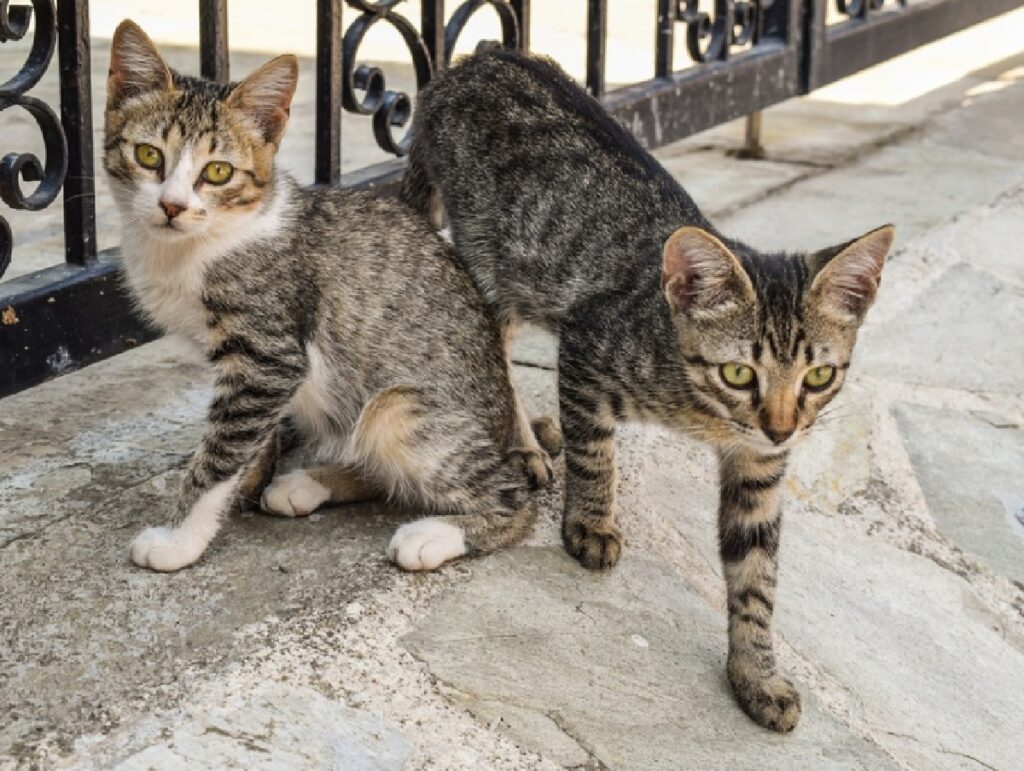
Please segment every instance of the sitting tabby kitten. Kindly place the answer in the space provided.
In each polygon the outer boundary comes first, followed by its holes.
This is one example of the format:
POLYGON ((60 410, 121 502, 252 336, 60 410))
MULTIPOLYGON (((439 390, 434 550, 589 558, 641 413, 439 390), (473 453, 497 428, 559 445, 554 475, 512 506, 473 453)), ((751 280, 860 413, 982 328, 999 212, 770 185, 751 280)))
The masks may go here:
MULTIPOLYGON (((202 445, 188 465, 173 526, 147 529, 132 542, 131 557, 139 566, 174 571, 198 560, 237 498, 258 495, 275 464, 281 420, 290 417, 331 465, 277 477, 261 496, 264 509, 285 516, 303 516, 322 504, 389 495, 445 513, 400 527, 389 545, 389 555, 405 570, 431 569, 463 554, 500 548, 526 533, 535 514, 529 487, 549 480, 547 457, 517 408, 496 326, 466 273, 424 219, 398 203, 338 189, 307 191, 273 167, 298 77, 295 57, 276 57, 239 84, 218 84, 171 72, 141 28, 126 20, 115 32, 109 79, 104 162, 124 218, 123 256, 129 284, 143 311, 164 330, 181 333, 203 347, 216 370, 215 392, 202 445)), ((539 421, 539 433, 553 452, 560 441, 551 421, 539 421)))
POLYGON ((782 732, 792 730, 800 715, 800 694, 777 671, 770 633, 780 529, 780 494, 788 453, 842 387, 859 326, 874 297, 894 229, 885 226, 847 244, 807 255, 764 254, 717 233, 677 182, 622 128, 551 61, 491 50, 466 59, 422 92, 414 125, 414 142, 402 197, 421 210, 428 210, 435 189, 448 215, 457 254, 507 328, 519 321, 538 323, 559 334, 559 398, 567 454, 563 536, 567 550, 588 568, 608 568, 619 560, 622 538, 615 523, 613 437, 618 420, 653 420, 691 433, 718 448, 720 471, 719 531, 729 607, 728 676, 741 706, 756 722, 782 732))

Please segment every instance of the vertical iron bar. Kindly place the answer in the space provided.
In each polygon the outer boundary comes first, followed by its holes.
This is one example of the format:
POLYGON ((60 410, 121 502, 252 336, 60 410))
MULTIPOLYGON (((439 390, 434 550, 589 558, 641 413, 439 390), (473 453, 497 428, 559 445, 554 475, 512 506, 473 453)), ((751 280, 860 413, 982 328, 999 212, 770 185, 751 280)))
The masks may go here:
POLYGON ((588 92, 596 98, 601 98, 605 92, 605 59, 607 32, 607 0, 588 0, 586 84, 588 92))
POLYGON ((433 69, 435 73, 444 69, 445 63, 445 15, 444 0, 423 0, 421 10, 421 33, 431 59, 433 69))
POLYGON ((91 99, 91 61, 88 8, 88 0, 59 0, 58 5, 58 45, 61 103, 61 119, 68 147, 68 164, 63 191, 65 254, 67 263, 83 266, 96 261, 95 196, 91 99))
POLYGON ((763 159, 765 156, 765 150, 760 140, 762 124, 762 111, 757 111, 747 115, 745 126, 745 134, 744 145, 738 153, 739 157, 749 159, 763 159))
POLYGON ((655 78, 662 78, 669 77, 673 71, 674 45, 674 35, 677 4, 676 0, 658 0, 656 31, 655 60, 655 78))
MULTIPOLYGON (((763 159, 766 154, 765 149, 760 141, 762 124, 762 111, 755 111, 747 116, 745 124, 745 132, 744 145, 739 154, 741 158, 756 159, 763 159)), ((761 39, 764 29, 764 12, 759 1, 754 4, 754 28, 751 40, 752 46, 756 47, 761 39)))
POLYGON ((525 53, 530 51, 530 0, 511 0, 511 4, 518 23, 520 51, 525 53))
POLYGON ((200 28, 200 70, 203 77, 226 83, 229 79, 229 66, 227 0, 199 0, 200 28))
POLYGON ((341 0, 318 0, 316 38, 317 44, 316 85, 315 154, 315 183, 337 185, 341 179, 341 101, 342 93, 341 74, 342 46, 341 29, 341 0))

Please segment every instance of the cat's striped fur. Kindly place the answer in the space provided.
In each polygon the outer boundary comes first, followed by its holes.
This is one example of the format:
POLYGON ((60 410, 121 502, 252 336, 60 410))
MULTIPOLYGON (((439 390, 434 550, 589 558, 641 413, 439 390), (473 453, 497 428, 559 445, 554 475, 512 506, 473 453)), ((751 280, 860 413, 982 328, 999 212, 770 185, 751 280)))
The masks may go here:
MULTIPOLYGON (((305 191, 273 166, 298 74, 294 57, 277 57, 240 84, 220 85, 171 72, 138 26, 124 21, 114 35, 108 94, 104 163, 124 219, 123 258, 129 284, 143 311, 164 330, 182 334, 203 348, 217 375, 202 445, 188 465, 172 526, 145 530, 131 545, 134 562, 158 570, 176 570, 198 559, 239 497, 257 500, 276 464, 282 421, 289 417, 329 465, 276 478, 262 496, 264 509, 286 516, 305 515, 321 504, 388 495, 439 514, 399 529, 388 551, 404 569, 429 569, 462 554, 492 550, 523 536, 535 516, 531 488, 550 481, 549 460, 517 410, 497 325, 449 247, 422 218, 398 202, 340 190, 305 191), (203 181, 210 161, 233 164, 234 175, 220 186, 203 181), (164 159, 151 169, 140 164, 140 146, 151 147, 143 157, 164 159)), ((559 436, 550 421, 538 424, 550 450, 557 450, 559 436)))
POLYGON ((811 255, 764 254, 718 234, 678 183, 625 131, 551 61, 492 50, 471 56, 429 85, 420 95, 403 197, 422 211, 431 210, 435 191, 448 216, 457 253, 506 327, 527 320, 559 333, 559 400, 567 454, 563 535, 566 548, 587 568, 608 568, 618 561, 623 540, 615 523, 614 433, 617 422, 634 419, 655 421, 684 430, 716 446, 720 461, 719 540, 728 590, 729 628, 728 675, 741 705, 755 721, 779 731, 792 730, 800 714, 799 693, 777 671, 770 637, 780 525, 780 493, 788 452, 842 385, 859 325, 874 296, 893 230, 885 227, 843 246, 811 255), (739 363, 757 376, 747 388, 730 387, 722 364, 739 363), (813 392, 801 385, 812 369, 833 366, 833 381, 813 392))

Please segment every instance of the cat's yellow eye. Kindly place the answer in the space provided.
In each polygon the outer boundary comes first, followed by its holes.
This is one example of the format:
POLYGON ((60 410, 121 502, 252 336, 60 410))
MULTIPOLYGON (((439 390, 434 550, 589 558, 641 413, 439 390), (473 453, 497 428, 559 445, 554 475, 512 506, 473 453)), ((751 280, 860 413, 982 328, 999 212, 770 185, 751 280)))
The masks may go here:
POLYGON ((163 165, 163 153, 157 148, 149 144, 138 144, 135 149, 135 157, 138 163, 144 168, 153 170, 158 169, 163 165))
POLYGON ((723 380, 730 386, 736 388, 747 388, 752 387, 755 382, 755 374, 753 369, 746 365, 734 362, 730 362, 720 366, 720 374, 723 380))
POLYGON ((836 371, 834 367, 830 365, 823 365, 812 369, 805 374, 804 385, 811 390, 821 390, 829 386, 834 380, 836 371))
POLYGON ((202 173, 202 179, 211 184, 218 185, 222 185, 228 182, 233 175, 234 169, 230 163, 223 161, 212 161, 205 166, 202 173))

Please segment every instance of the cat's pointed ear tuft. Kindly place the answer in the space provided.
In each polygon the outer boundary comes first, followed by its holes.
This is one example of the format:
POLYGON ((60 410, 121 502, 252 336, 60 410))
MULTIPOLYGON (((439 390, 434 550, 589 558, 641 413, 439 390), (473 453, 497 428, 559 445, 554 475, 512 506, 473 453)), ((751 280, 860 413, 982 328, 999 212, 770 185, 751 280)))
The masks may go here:
POLYGON ((133 21, 126 19, 120 23, 115 31, 111 46, 111 60, 108 80, 107 109, 116 109, 128 98, 153 91, 168 90, 172 87, 171 72, 146 33, 133 21))
POLYGON ((298 65, 296 57, 289 55, 281 55, 264 64, 233 89, 228 99, 229 106, 247 113, 261 130, 266 142, 279 143, 289 116, 291 102, 297 85, 298 65))
POLYGON ((810 290, 812 298, 822 312, 842 320, 861 320, 873 302, 880 284, 881 274, 887 256, 893 244, 895 229, 893 225, 886 225, 869 232, 839 249, 819 256, 824 263, 817 274, 810 290))
POLYGON ((675 231, 666 242, 663 249, 663 267, 661 284, 667 300, 672 310, 688 313, 715 313, 727 310, 743 301, 754 301, 754 290, 749 278, 739 261, 719 239, 701 228, 684 227, 675 231))

